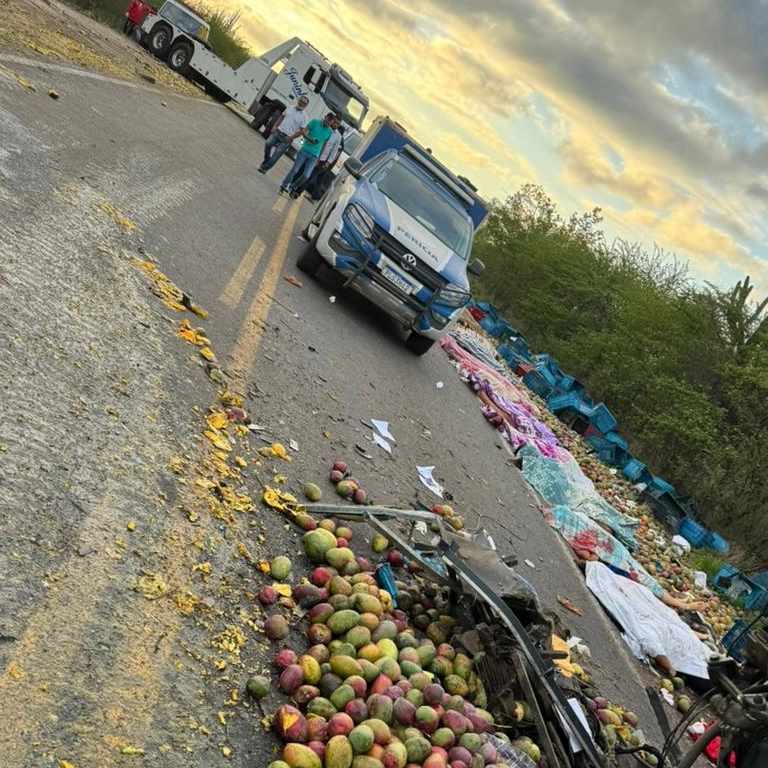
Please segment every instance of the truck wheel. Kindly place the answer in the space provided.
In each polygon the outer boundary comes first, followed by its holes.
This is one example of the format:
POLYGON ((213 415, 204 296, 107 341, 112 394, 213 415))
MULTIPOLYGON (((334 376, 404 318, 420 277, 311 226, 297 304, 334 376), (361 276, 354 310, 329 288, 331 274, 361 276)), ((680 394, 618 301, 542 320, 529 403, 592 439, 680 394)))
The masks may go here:
POLYGON ((409 350, 415 354, 420 356, 426 353, 434 345, 434 340, 412 331, 406 340, 406 345, 409 350))
POLYGON ((185 75, 189 69, 189 64, 193 54, 193 50, 189 43, 183 41, 175 44, 168 53, 167 62, 168 67, 180 74, 185 75))
MULTIPOLYGON (((266 124, 270 123, 276 111, 279 111, 272 103, 263 105, 257 111, 254 115, 251 125, 256 131, 260 131, 266 124)), ((261 132, 266 133, 266 130, 261 132)))
POLYGON ((314 277, 318 272, 323 264, 323 259, 316 247, 317 238, 315 236, 305 247, 296 262, 299 269, 309 275, 314 277))
POLYGON ((168 26, 164 24, 160 24, 155 27, 148 40, 147 46, 152 54, 159 58, 163 58, 167 52, 172 41, 172 32, 168 26))

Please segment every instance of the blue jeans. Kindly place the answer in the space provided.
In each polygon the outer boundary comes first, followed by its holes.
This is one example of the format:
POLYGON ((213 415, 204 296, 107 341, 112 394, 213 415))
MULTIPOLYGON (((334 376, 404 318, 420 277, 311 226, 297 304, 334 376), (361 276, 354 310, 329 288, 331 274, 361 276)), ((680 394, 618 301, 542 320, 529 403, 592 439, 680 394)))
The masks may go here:
POLYGON ((309 153, 302 148, 297 154, 295 158, 292 166, 288 173, 281 183, 280 187, 282 191, 286 191, 290 193, 297 189, 308 179, 318 160, 318 157, 309 153))
POLYGON ((277 162, 288 149, 290 145, 286 140, 289 136, 278 129, 267 138, 264 148, 264 160, 259 168, 265 172, 275 165, 277 162))

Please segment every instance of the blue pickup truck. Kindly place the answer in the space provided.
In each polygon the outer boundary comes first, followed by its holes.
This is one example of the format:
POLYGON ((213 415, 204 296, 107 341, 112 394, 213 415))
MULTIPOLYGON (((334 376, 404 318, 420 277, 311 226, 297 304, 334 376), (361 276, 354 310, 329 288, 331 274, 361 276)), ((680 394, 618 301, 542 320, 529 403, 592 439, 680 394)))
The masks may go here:
POLYGON ((485 268, 480 260, 470 260, 474 234, 488 215, 488 207, 467 179, 455 175, 410 137, 406 130, 387 117, 378 116, 344 166, 342 172, 318 204, 303 234, 309 242, 297 260, 298 268, 314 276, 324 263, 345 276, 347 284, 395 318, 409 331, 406 342, 408 349, 421 356, 455 323, 470 300, 469 274, 480 275, 485 268))

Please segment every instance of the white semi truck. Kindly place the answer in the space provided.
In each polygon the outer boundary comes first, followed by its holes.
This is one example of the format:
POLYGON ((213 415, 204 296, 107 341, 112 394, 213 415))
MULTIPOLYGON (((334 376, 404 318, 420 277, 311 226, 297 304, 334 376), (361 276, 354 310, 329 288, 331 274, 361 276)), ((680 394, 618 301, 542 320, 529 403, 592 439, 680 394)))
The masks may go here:
POLYGON ((331 62, 310 44, 295 37, 262 54, 259 58, 250 58, 235 70, 216 55, 208 42, 210 25, 178 0, 166 0, 156 14, 149 14, 140 27, 140 42, 157 57, 165 60, 170 68, 201 85, 209 95, 222 102, 235 101, 253 116, 252 127, 268 132, 286 108, 303 95, 310 99, 306 114, 311 119, 332 110, 341 116, 345 124, 360 130, 370 104, 363 90, 343 68, 331 62))

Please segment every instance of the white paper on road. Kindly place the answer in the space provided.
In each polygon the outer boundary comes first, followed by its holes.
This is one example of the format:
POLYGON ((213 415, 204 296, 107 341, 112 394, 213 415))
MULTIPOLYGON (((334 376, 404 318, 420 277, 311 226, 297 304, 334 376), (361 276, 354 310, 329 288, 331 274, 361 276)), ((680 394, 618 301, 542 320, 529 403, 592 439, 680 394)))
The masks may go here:
POLYGON ((392 450, 390 444, 382 437, 378 433, 374 431, 372 434, 372 439, 375 444, 382 448, 386 451, 391 454, 392 450))
POLYGON ((394 437, 390 432, 388 422, 380 420, 371 419, 371 423, 377 432, 383 437, 393 442, 397 442, 394 437))
POLYGON ((624 629, 626 642, 638 658, 665 655, 678 672, 707 679, 707 661, 711 653, 708 648, 682 620, 674 610, 666 605, 643 585, 615 573, 600 561, 588 561, 586 565, 586 584, 604 606, 624 629))
POLYGON ((434 466, 417 466, 417 470, 419 474, 420 479, 423 484, 439 497, 443 499, 443 487, 433 478, 432 473, 435 467, 434 466))

